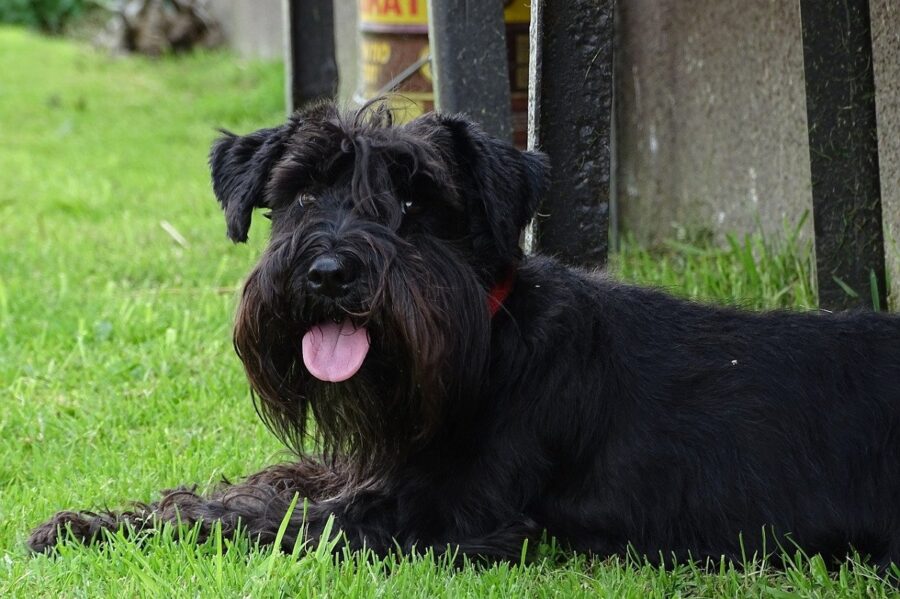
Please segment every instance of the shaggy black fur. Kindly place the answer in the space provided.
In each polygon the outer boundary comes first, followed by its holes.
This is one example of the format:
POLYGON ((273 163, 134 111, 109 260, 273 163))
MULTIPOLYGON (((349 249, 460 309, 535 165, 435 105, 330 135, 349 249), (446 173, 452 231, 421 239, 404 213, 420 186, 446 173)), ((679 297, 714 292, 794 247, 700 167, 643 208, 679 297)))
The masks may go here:
POLYGON ((270 468, 204 498, 186 489, 166 492, 160 502, 123 513, 60 513, 36 530, 28 543, 37 552, 54 546, 64 525, 86 542, 126 522, 138 531, 168 521, 199 523, 204 535, 217 520, 229 535, 240 525, 254 538, 271 543, 295 493, 309 500, 305 513, 293 512, 282 545, 287 550, 305 536, 315 541, 332 515, 351 547, 367 546, 378 552, 457 548, 471 556, 518 559, 524 541, 545 531, 573 549, 608 556, 632 547, 651 558, 733 558, 795 545, 833 560, 854 548, 884 565, 900 559, 900 319, 882 314, 749 313, 688 302, 567 267, 548 257, 522 257, 517 241, 547 185, 546 159, 494 140, 463 118, 430 114, 398 127, 377 104, 345 118, 327 103, 294 115, 285 125, 241 137, 227 134, 214 145, 211 156, 213 183, 233 240, 246 240, 253 208, 267 207, 272 221, 271 243, 247 280, 233 337, 265 422, 300 456, 310 435, 320 456, 270 468), (301 357, 301 340, 311 328, 334 320, 365 327, 372 345, 359 371, 343 383, 313 378, 301 357), (512 274, 512 292, 492 319, 485 299, 493 285, 512 274))

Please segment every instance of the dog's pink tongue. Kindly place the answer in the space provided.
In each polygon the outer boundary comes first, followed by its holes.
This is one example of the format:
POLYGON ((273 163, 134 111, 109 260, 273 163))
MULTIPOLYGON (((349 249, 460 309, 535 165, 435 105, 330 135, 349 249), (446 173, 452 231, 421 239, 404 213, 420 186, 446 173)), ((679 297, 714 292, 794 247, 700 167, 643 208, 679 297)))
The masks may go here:
POLYGON ((339 323, 329 322, 314 326, 302 338, 302 353, 305 366, 312 375, 321 381, 338 382, 349 379, 359 370, 369 349, 369 338, 365 328, 358 328, 347 319, 339 323))

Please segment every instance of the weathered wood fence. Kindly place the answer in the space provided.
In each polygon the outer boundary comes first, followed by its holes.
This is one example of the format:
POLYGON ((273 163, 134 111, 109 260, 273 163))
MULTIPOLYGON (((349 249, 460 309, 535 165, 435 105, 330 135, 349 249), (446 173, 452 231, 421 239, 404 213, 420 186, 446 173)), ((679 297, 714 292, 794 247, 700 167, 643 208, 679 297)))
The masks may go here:
MULTIPOLYGON (((818 290, 821 307, 834 309, 858 307, 884 309, 886 305, 885 254, 880 194, 869 0, 798 0, 801 13, 818 290)), ((552 192, 541 207, 534 234, 536 246, 576 264, 595 266, 604 264, 608 255, 613 105, 614 0, 531 0, 528 144, 549 154, 553 170, 552 192)), ((436 107, 440 110, 468 113, 494 135, 507 138, 511 136, 509 86, 501 3, 458 0, 427 0, 436 107)), ((297 106, 316 98, 335 95, 338 80, 333 37, 333 0, 284 0, 289 30, 287 49, 289 105, 297 106)))

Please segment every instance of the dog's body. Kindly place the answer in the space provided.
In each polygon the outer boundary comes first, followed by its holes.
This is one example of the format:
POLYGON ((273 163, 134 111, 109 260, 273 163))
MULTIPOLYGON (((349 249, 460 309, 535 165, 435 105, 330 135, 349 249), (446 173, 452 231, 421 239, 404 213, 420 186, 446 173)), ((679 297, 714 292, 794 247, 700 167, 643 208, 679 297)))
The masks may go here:
POLYGON ((332 515, 352 547, 368 546, 377 552, 450 548, 489 558, 518 559, 524 541, 545 531, 573 549, 603 555, 625 552, 629 545, 650 558, 733 558, 798 546, 836 559, 854 548, 881 564, 900 561, 900 318, 879 314, 749 313, 695 304, 566 267, 547 257, 522 258, 517 241, 547 184, 544 158, 491 139, 463 119, 428 115, 401 127, 390 127, 383 113, 370 107, 349 121, 326 104, 297 115, 282 127, 218 141, 211 156, 214 185, 234 240, 245 240, 253 207, 268 206, 273 220, 271 244, 245 284, 234 340, 268 425, 300 453, 309 414, 316 420, 315 438, 324 457, 273 467, 204 498, 186 490, 166 492, 161 502, 119 514, 61 513, 32 533, 30 547, 41 551, 56 543, 62 524, 84 541, 125 522, 140 530, 163 521, 201 522, 201 532, 220 521, 226 534, 240 526, 261 542, 272 542, 295 494, 309 501, 292 514, 282 545, 290 549, 303 535, 315 541, 332 515))

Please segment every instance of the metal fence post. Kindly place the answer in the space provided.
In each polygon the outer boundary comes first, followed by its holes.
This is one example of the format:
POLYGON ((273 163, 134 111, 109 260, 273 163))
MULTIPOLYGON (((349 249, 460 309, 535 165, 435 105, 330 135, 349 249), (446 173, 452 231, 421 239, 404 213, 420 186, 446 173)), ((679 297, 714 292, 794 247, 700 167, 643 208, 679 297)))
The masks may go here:
POLYGON ((818 288, 820 305, 824 308, 837 309, 854 307, 885 308, 886 298, 884 243, 883 237, 869 7, 869 0, 800 0, 806 92, 818 288))
POLYGON ((436 108, 441 112, 466 114, 481 124, 489 134, 508 140, 512 138, 509 77, 502 1, 428 0, 429 30, 436 108))
POLYGON ((310 101, 322 98, 333 98, 338 90, 338 74, 335 53, 333 0, 283 0, 285 31, 285 89, 287 110, 289 114, 310 101))
POLYGON ((552 170, 550 191, 541 208, 534 237, 535 243, 542 252, 557 255, 569 263, 598 267, 606 262, 608 250, 611 160, 611 125, 613 90, 614 0, 532 0, 529 108, 529 146, 549 154, 552 170))

